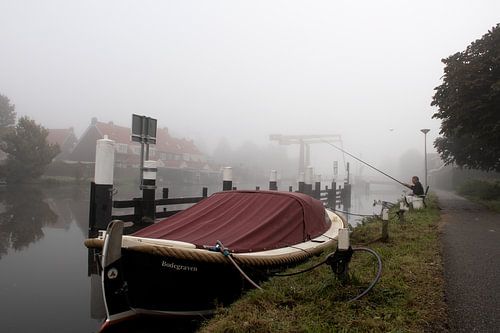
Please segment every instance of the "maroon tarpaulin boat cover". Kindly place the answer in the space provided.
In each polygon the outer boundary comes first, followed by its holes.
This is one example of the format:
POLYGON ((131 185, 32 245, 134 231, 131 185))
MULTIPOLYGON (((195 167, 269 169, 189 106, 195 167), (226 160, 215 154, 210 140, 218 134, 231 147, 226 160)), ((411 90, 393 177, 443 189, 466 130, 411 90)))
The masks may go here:
POLYGON ((250 252, 274 249, 296 244, 315 238, 329 229, 331 221, 325 218, 325 211, 321 202, 307 195, 289 192, 265 191, 228 191, 216 193, 189 208, 178 213, 171 217, 158 222, 133 234, 133 236, 189 242, 199 247, 215 246, 220 239, 224 246, 234 252, 250 252))

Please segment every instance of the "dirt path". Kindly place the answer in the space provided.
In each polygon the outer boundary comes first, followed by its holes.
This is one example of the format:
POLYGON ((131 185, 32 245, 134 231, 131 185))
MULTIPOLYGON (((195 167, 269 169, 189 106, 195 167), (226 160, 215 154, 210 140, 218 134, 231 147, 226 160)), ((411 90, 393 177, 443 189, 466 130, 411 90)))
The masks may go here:
POLYGON ((500 214, 492 212, 482 206, 471 202, 450 192, 435 191, 439 199, 443 224, 442 233, 442 238, 445 278, 445 290, 449 313, 451 332, 500 332, 500 214))

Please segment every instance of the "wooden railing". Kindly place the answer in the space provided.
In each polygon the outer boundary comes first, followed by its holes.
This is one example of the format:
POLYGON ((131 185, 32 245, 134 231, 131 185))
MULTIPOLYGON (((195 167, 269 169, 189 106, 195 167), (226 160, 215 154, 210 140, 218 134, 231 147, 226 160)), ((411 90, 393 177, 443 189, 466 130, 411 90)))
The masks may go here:
MULTIPOLYGON (((155 212, 155 218, 163 218, 171 216, 182 210, 183 209, 168 210, 168 206, 179 205, 194 204, 202 200, 208 196, 208 189, 205 187, 202 188, 202 195, 198 197, 190 197, 168 198, 168 188, 163 188, 163 198, 154 200, 154 206, 158 209, 160 206, 161 210, 155 212)), ((143 220, 144 212, 144 208, 149 203, 141 198, 134 198, 131 200, 113 200, 113 208, 118 209, 128 209, 133 208, 134 212, 133 214, 112 215, 112 219, 118 219, 127 222, 133 222, 135 223, 148 222, 143 220)))

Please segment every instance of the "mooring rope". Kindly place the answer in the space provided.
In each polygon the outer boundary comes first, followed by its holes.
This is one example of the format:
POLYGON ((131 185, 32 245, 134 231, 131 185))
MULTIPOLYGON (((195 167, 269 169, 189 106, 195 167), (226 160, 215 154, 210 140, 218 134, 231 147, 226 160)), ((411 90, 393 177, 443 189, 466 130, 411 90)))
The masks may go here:
POLYGON ((369 217, 378 216, 378 214, 370 214, 372 215, 366 214, 353 213, 349 212, 340 210, 330 208, 332 211, 337 212, 343 213, 343 214, 356 216, 365 217, 369 217))
POLYGON ((224 256, 228 258, 235 267, 246 280, 257 289, 262 290, 262 288, 249 277, 240 267, 235 261, 232 257, 232 253, 228 249, 224 247, 223 243, 219 240, 217 240, 218 249, 224 256))
MULTIPOLYGON (((371 282, 369 286, 362 292, 356 296, 348 300, 347 302, 352 302, 357 300, 366 295, 376 284, 380 279, 382 271, 382 262, 380 256, 373 250, 369 248, 365 247, 353 247, 352 252, 364 251, 368 252, 374 256, 377 260, 378 268, 377 273, 375 277, 371 282)), ((292 276, 308 272, 313 270, 325 264, 331 265, 346 259, 341 256, 339 258, 335 258, 337 251, 328 254, 324 260, 312 266, 302 270, 290 273, 278 274, 273 274, 273 276, 279 277, 283 277, 292 276), (333 257, 333 262, 328 260, 333 257)))
MULTIPOLYGON (((290 264, 307 259, 312 256, 320 253, 332 244, 336 240, 332 239, 317 247, 313 251, 307 252, 298 252, 291 255, 262 256, 258 257, 244 256, 232 253, 218 240, 220 248, 218 252, 210 251, 202 251, 195 249, 184 249, 150 245, 144 245, 125 248, 128 250, 146 253, 154 255, 175 257, 175 258, 223 264, 228 264, 228 259, 249 283, 250 283, 256 288, 263 289, 249 278, 247 274, 242 270, 239 264, 256 267, 261 266, 276 266, 290 264), (220 253, 224 254, 221 257, 220 253)), ((352 251, 363 251, 368 252, 376 257, 378 264, 378 268, 377 275, 366 289, 355 297, 346 302, 351 302, 359 299, 368 293, 380 279, 382 270, 382 262, 380 257, 376 252, 369 248, 365 247, 353 247, 352 251)), ((310 271, 326 263, 327 261, 335 252, 327 255, 325 259, 321 262, 303 270, 291 273, 277 274, 271 274, 271 276, 281 277, 297 275, 310 271)), ((89 248, 102 248, 103 244, 103 240, 97 239, 87 239, 84 243, 89 248)), ((330 237, 323 235, 328 238, 330 237)))
POLYGON ((374 256, 375 256, 377 260, 378 268, 377 274, 370 284, 363 292, 359 294, 355 297, 347 301, 348 302, 356 301, 368 293, 375 285, 379 280, 381 276, 382 272, 382 261, 380 255, 373 250, 369 248, 365 247, 356 247, 352 249, 354 250, 352 251, 363 251, 368 252, 374 256))
MULTIPOLYGON (((292 253, 276 255, 246 255, 233 253, 233 258, 241 264, 251 266, 277 266, 290 264, 305 260, 311 256, 319 254, 327 248, 334 244, 335 240, 334 238, 307 251, 299 251, 292 253)), ((206 250, 169 247, 157 245, 140 245, 124 248, 126 250, 152 254, 153 255, 174 257, 179 259, 183 259, 204 262, 223 264, 227 264, 227 260, 216 252, 206 250)), ((100 239, 88 239, 84 241, 85 246, 89 248, 102 248, 104 241, 100 239)))

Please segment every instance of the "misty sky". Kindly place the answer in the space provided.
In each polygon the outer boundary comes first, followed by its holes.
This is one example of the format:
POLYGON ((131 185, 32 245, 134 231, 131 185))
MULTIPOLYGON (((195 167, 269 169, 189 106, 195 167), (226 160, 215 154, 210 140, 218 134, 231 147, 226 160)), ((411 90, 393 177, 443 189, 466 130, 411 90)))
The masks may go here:
MULTIPOLYGON (((138 1, 0 0, 0 93, 7 95, 16 106, 18 115, 27 115, 48 128, 65 128, 73 126, 78 136, 88 126, 92 117, 130 127, 132 112, 157 118, 160 126, 167 126, 178 135, 190 137, 209 152, 223 135, 236 145, 248 140, 267 146, 269 133, 294 134, 341 134, 346 149, 371 161, 378 161, 409 149, 423 150, 423 134, 418 130, 429 127, 428 143, 437 136, 440 123, 430 118, 435 110, 430 105, 434 87, 438 86, 444 69, 440 59, 462 50, 500 21, 500 1, 338 1, 138 1)), ((315 150, 328 154, 326 147, 315 150)))

